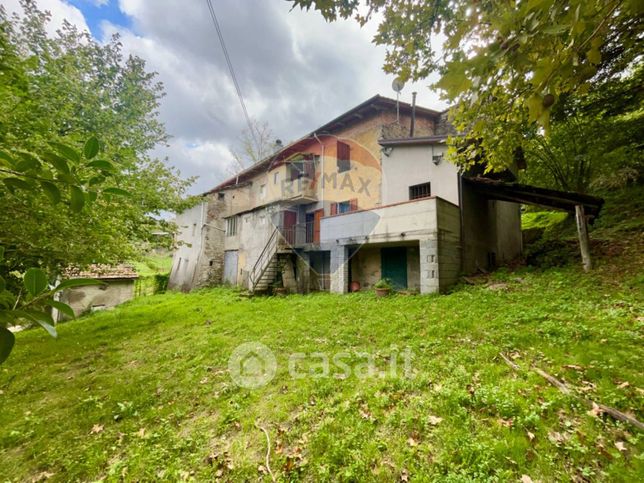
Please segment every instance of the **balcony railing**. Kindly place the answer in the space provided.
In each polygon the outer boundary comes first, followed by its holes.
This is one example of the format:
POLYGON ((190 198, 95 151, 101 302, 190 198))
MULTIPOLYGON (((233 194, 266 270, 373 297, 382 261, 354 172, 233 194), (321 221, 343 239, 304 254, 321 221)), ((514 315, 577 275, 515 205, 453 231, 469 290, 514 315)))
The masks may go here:
POLYGON ((282 236, 282 245, 291 246, 291 247, 300 246, 307 244, 311 244, 315 242, 314 237, 314 222, 307 222, 305 223, 299 223, 289 227, 280 227, 279 230, 282 236))

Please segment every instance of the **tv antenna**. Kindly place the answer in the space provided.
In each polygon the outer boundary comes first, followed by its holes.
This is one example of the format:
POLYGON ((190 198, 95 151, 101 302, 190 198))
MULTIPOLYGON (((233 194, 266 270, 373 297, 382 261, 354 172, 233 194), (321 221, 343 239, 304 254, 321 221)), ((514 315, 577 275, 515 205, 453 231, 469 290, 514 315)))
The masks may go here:
POLYGON ((399 124, 399 103, 400 93, 403 89, 405 85, 403 81, 398 77, 393 80, 392 84, 392 88, 396 93, 396 107, 397 121, 399 124))

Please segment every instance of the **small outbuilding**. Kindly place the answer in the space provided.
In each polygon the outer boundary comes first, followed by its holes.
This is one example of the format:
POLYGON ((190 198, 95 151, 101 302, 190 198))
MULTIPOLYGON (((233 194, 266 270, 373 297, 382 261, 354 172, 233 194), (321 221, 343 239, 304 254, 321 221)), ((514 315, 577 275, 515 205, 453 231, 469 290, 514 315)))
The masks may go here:
MULTIPOLYGON (((138 275, 132 266, 121 264, 116 266, 100 265, 92 265, 86 270, 70 270, 65 274, 65 278, 88 278, 100 280, 105 283, 98 285, 88 285, 71 288, 63 291, 60 300, 72 308, 76 316, 95 311, 112 308, 134 298, 135 292, 135 285, 138 275)), ((62 313, 57 317, 62 319, 62 313)))

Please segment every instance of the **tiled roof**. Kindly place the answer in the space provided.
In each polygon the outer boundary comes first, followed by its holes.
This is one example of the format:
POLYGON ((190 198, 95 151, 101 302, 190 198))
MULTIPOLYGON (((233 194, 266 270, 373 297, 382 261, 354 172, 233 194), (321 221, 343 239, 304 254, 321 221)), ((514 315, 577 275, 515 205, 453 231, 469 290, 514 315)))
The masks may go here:
POLYGON ((134 279, 138 278, 138 275, 132 266, 126 264, 112 265, 93 264, 84 270, 74 269, 69 269, 65 271, 64 276, 66 278, 83 278, 106 279, 134 279))

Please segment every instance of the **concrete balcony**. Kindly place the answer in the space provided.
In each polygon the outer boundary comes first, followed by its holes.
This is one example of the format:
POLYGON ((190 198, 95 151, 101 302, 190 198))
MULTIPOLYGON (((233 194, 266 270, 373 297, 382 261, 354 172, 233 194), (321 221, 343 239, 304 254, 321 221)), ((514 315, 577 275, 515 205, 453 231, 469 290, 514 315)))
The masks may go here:
POLYGON ((318 201, 317 190, 317 185, 314 180, 303 176, 296 179, 283 181, 280 188, 279 198, 286 203, 294 205, 303 204, 314 203, 318 201))
POLYGON ((451 211, 458 218, 458 207, 451 204, 439 198, 432 197, 424 199, 398 203, 368 210, 363 210, 326 217, 321 220, 321 242, 344 245, 371 243, 385 243, 409 240, 416 240, 430 237, 437 232, 439 225, 439 212, 451 211))

